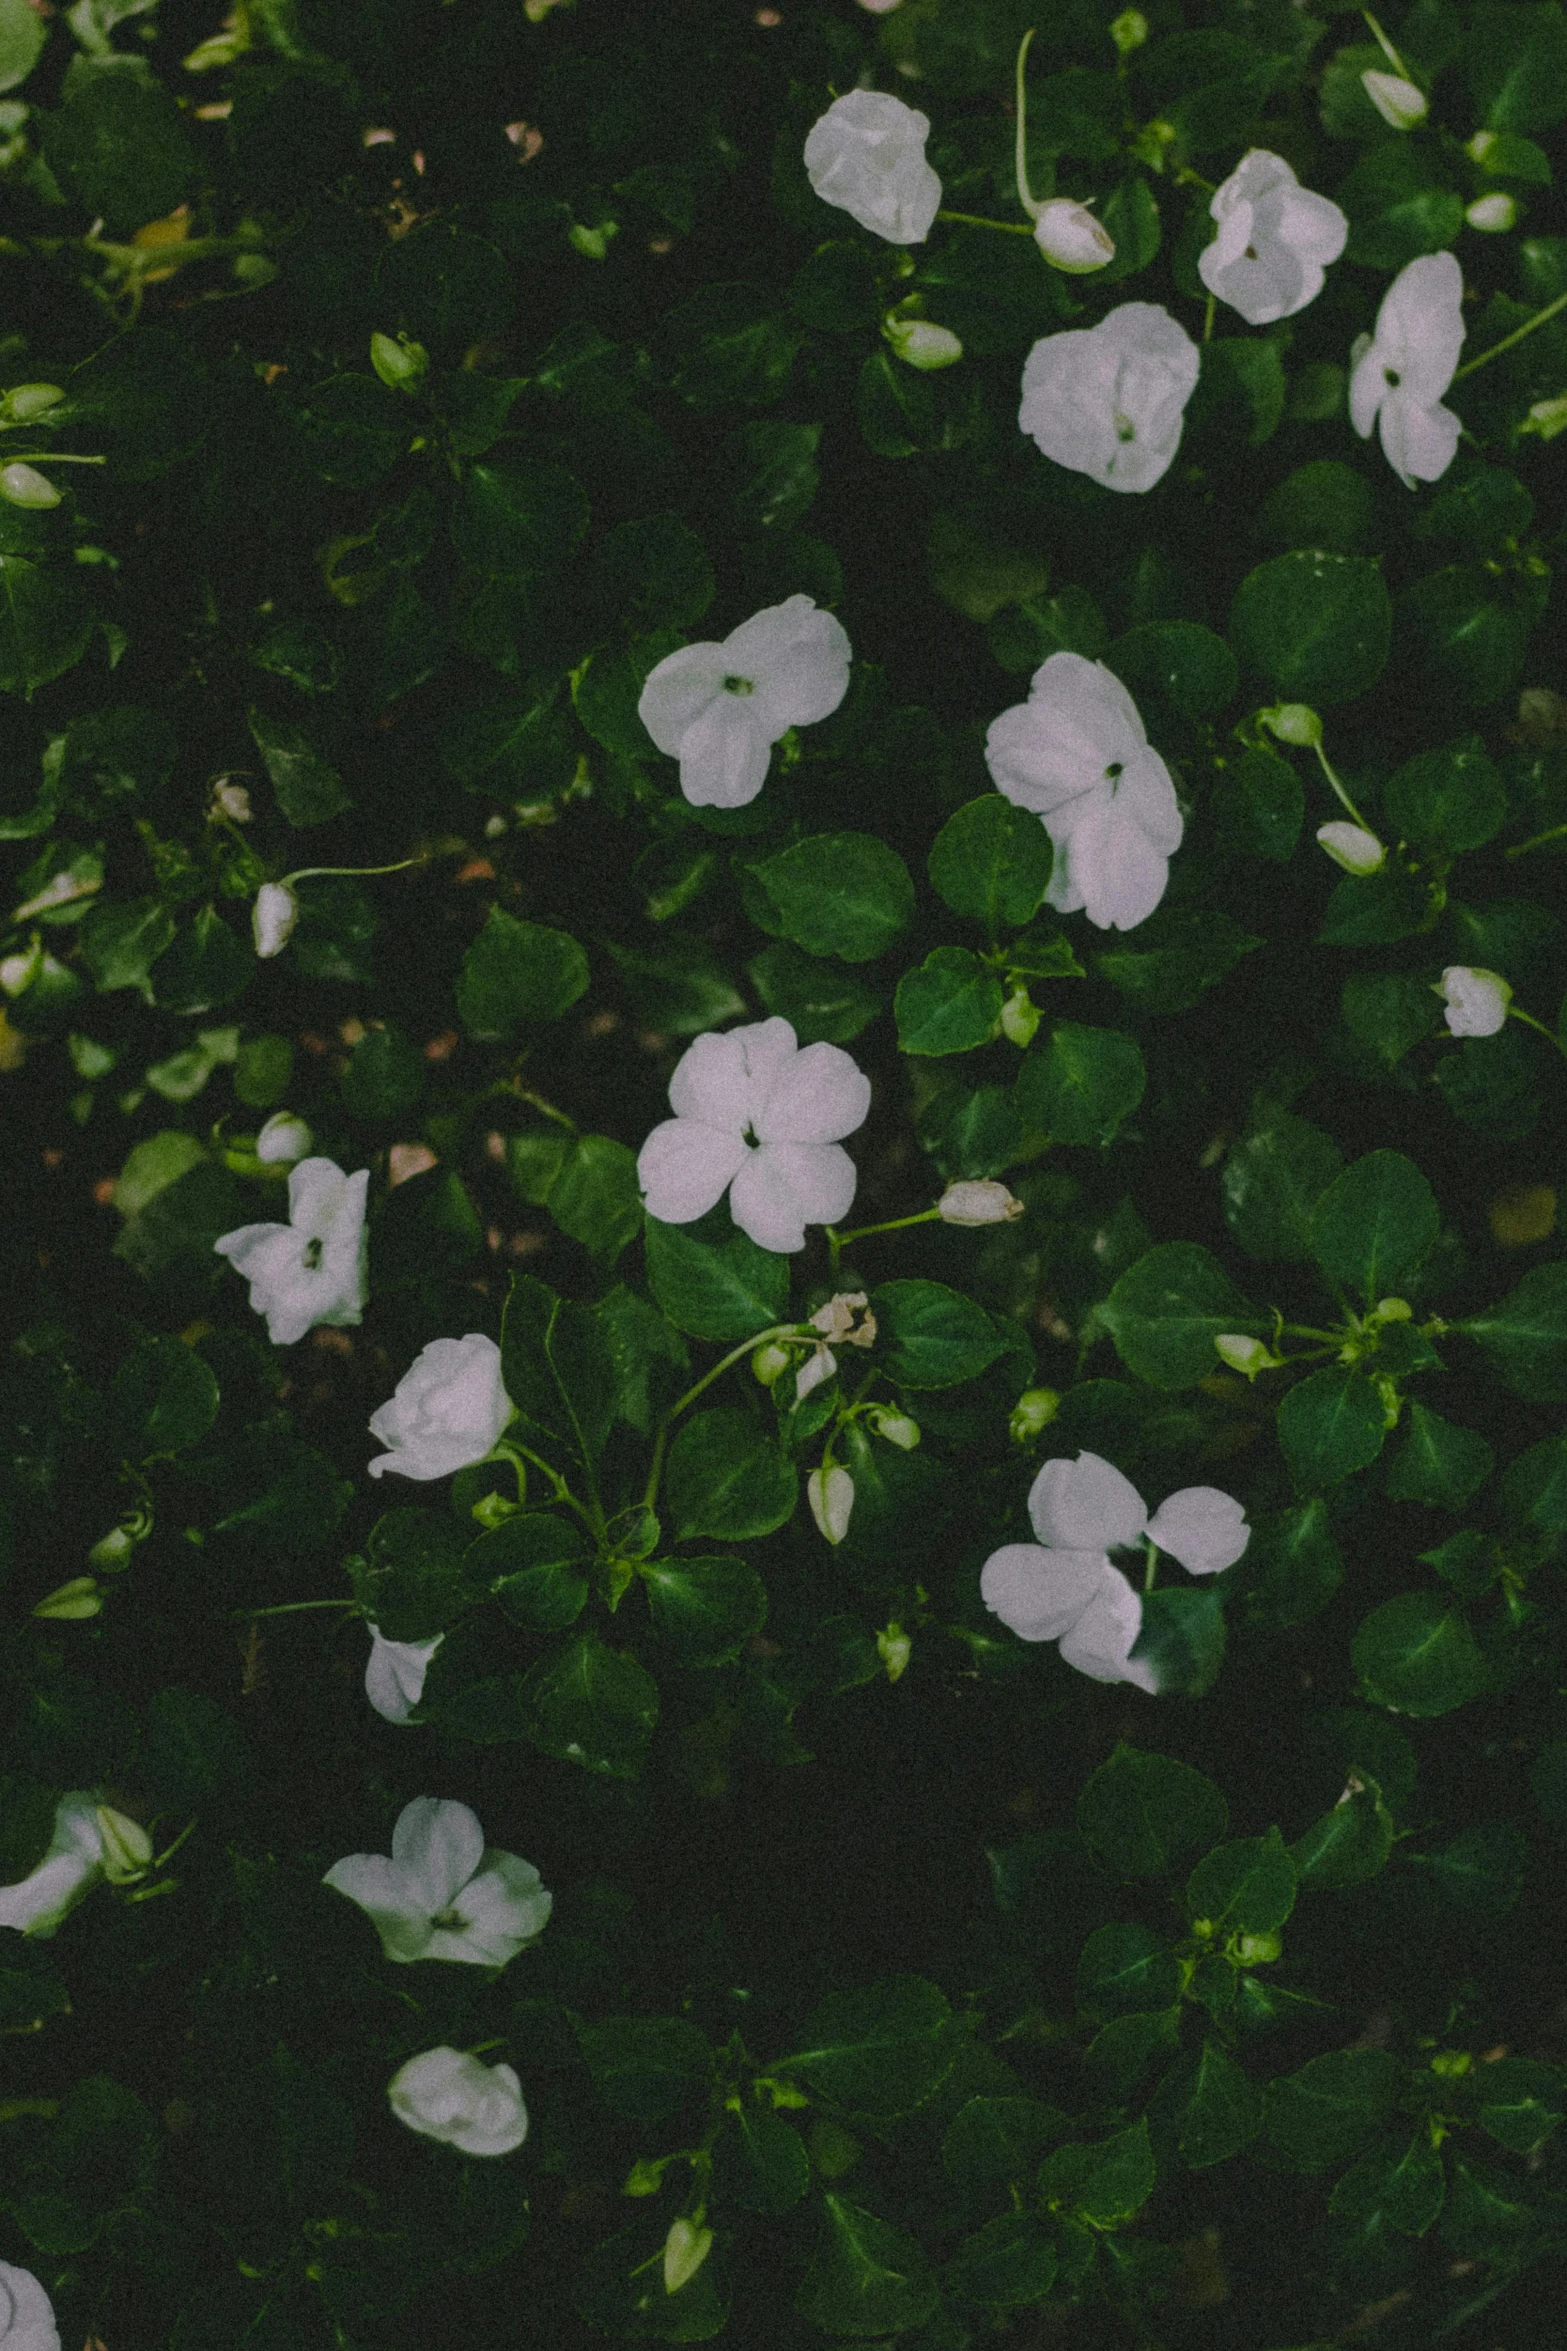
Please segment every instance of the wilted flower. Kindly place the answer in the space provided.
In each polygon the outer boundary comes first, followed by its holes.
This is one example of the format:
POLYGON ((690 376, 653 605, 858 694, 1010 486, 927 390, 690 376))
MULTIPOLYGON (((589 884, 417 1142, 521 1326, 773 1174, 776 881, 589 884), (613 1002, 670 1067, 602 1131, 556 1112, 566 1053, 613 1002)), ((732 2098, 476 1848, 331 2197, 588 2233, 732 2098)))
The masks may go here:
POLYGON ((1381 869, 1386 859, 1385 847, 1369 830, 1345 820, 1333 820, 1317 828, 1315 837, 1326 853, 1348 874, 1363 877, 1381 869))
POLYGON ((680 760, 681 791, 691 804, 742 807, 758 795, 767 774, 773 744, 791 727, 815 723, 837 709, 847 690, 851 648, 842 624, 799 592, 781 604, 763 609, 720 642, 706 641, 680 648, 660 661, 649 674, 638 701, 638 716, 659 749, 680 760))
POLYGON ((298 922, 300 911, 299 901, 293 890, 285 883, 263 883, 258 891, 253 908, 253 939, 258 958, 271 958, 282 951, 298 922))
POLYGON ((469 1334, 462 1339, 440 1338, 426 1344, 391 1396, 369 1420, 370 1433, 390 1449, 369 1462, 369 1475, 379 1477, 387 1471, 423 1481, 443 1477, 486 1458, 514 1414, 502 1381, 500 1349, 484 1334, 469 1334))
POLYGON ((1404 76, 1371 68, 1361 74, 1361 81, 1367 97, 1387 124, 1398 131, 1417 127, 1428 114, 1428 101, 1418 87, 1404 76))
POLYGON ((357 1904, 372 1919, 387 1959, 400 1962, 439 1959, 502 1967, 542 1933, 552 1910, 552 1895, 542 1888, 537 1868, 512 1854, 487 1848, 477 1816, 465 1804, 420 1796, 403 1808, 392 1832, 392 1857, 356 1853, 333 1864, 321 1881, 357 1904))
POLYGON ((832 1344, 849 1344, 866 1349, 874 1344, 877 1328, 875 1317, 868 1312, 868 1294, 863 1292, 836 1295, 809 1317, 810 1325, 822 1334, 796 1376, 796 1402, 803 1401, 806 1395, 833 1375, 837 1368, 832 1344), (856 1315, 863 1312, 863 1318, 856 1327, 856 1315))
POLYGON ((51 2300, 38 2278, 31 2271, 0 2260, 0 2351, 62 2351, 51 2300))
POLYGON ((1448 966, 1432 989, 1446 1000, 1446 1024, 1451 1034, 1461 1037, 1482 1037, 1496 1034, 1506 1023, 1513 988, 1503 976, 1483 967, 1448 966))
POLYGON ((790 1022, 778 1017, 695 1039, 675 1069, 668 1094, 676 1116, 653 1129, 643 1146, 636 1167, 649 1214, 662 1223, 690 1223, 714 1207, 727 1189, 734 1222, 760 1246, 786 1254, 804 1247, 806 1224, 832 1224, 851 1206, 857 1182, 855 1167, 838 1140, 862 1125, 870 1106, 870 1082, 843 1049, 820 1041, 801 1050, 790 1022))
POLYGON ((1068 274, 1086 274, 1105 267, 1115 256, 1114 239, 1086 205, 1067 198, 1051 198, 1041 204, 1034 220, 1034 239, 1042 255, 1053 266, 1068 274))
POLYGON ((1143 921, 1161 901, 1168 879, 1168 860, 1182 839, 1183 824, 1166 764, 1150 745, 1132 697, 1105 665, 1069 652, 1052 653, 1031 678, 1029 700, 1000 714, 987 729, 985 761, 998 788, 1009 800, 1040 815, 1055 847, 1055 861, 1046 899, 1058 911, 1084 910, 1096 927, 1128 930, 1143 921))
POLYGON ((1379 424, 1384 455, 1407 487, 1440 478, 1452 461, 1461 428, 1458 416, 1439 403, 1452 380, 1466 331, 1461 313, 1462 273, 1453 253, 1443 252, 1411 260, 1395 277, 1379 308, 1374 337, 1359 337, 1353 347, 1349 402, 1352 423, 1363 439, 1379 424))
POLYGON ((1200 363, 1197 346, 1162 306, 1135 302, 1120 305, 1091 329, 1071 329, 1041 339, 1032 346, 1023 371, 1019 425, 1050 459, 1121 492, 1147 492, 1165 475, 1180 443, 1185 405, 1197 383, 1200 363))
POLYGON ((855 1497, 853 1480, 848 1470, 840 1466, 833 1466, 824 1471, 819 1467, 807 1477, 807 1499, 816 1526, 826 1541, 835 1546, 843 1541, 847 1532, 855 1497))
POLYGON ((1208 291, 1237 310, 1250 325, 1264 325, 1293 315, 1310 303, 1323 288, 1325 267, 1339 258, 1348 237, 1348 220, 1340 208, 1325 197, 1300 187, 1288 162, 1267 150, 1251 149, 1215 193, 1209 208, 1219 234, 1198 256, 1198 273, 1208 291))
POLYGON ((412 1709, 421 1702, 427 1666, 444 1639, 444 1632, 420 1643, 392 1642, 382 1635, 378 1628, 371 1623, 372 1649, 363 1681, 370 1703, 383 1718, 399 1726, 408 1724, 412 1709))
POLYGON ((805 142, 804 163, 812 188, 821 200, 849 212, 859 225, 893 243, 906 245, 926 240, 941 200, 941 181, 926 159, 925 144, 931 128, 928 117, 889 94, 857 89, 843 95, 815 122, 805 142))
POLYGON ((289 1176, 289 1224, 269 1222, 246 1225, 219 1238, 213 1245, 249 1283, 251 1308, 267 1317, 269 1339, 278 1346, 296 1343, 311 1327, 359 1325, 367 1294, 368 1242, 365 1227, 368 1169, 347 1175, 329 1159, 313 1156, 296 1165, 289 1176))
POLYGON ((516 2071, 503 2063, 487 2067, 478 2058, 443 2045, 409 2059, 393 2078, 387 2091, 394 2114, 416 2133, 452 2145, 469 2156, 498 2156, 513 2151, 527 2135, 527 2116, 516 2071))

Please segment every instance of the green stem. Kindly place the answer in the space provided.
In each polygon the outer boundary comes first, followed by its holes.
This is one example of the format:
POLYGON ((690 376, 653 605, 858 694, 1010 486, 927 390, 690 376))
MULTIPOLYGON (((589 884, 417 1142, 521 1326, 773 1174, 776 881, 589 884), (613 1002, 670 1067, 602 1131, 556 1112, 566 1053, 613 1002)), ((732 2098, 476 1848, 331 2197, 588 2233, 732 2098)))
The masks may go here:
POLYGON ((1320 740, 1314 747, 1318 759, 1326 778, 1337 797, 1357 826, 1368 832, 1372 830, 1353 802, 1329 761, 1320 740))
POLYGON ((1510 859, 1521 855, 1547 842, 1567 835, 1567 824, 1561 824, 1550 828, 1523 843, 1506 848, 1505 855, 1510 859))
POLYGON ((1371 12, 1363 9, 1362 16, 1394 70, 1401 78, 1409 79, 1408 72, 1403 60, 1371 12))
POLYGON ((1202 338, 1203 343, 1211 341, 1216 314, 1216 298, 1211 292, 1207 298, 1202 338))
POLYGON ((1144 1580, 1143 1589, 1145 1594, 1153 1592, 1156 1582, 1158 1551, 1151 1538, 1145 1536, 1143 1540, 1147 1556, 1147 1563, 1144 1580))
POLYGON ((709 1387, 742 1358, 776 1339, 806 1337, 813 1340, 821 1335, 807 1325, 790 1322, 769 1327, 749 1337, 731 1350, 684 1394, 664 1416, 656 1435, 648 1482, 643 1505, 650 1510, 654 1507, 669 1435, 675 1421, 709 1387))
POLYGON ((1505 352, 1567 307, 1567 292, 1563 292, 1527 321, 1491 348, 1456 370, 1452 382, 1460 381, 1491 360, 1505 352))
POLYGON ((525 1447, 502 1438, 493 1450, 497 1454, 505 1454, 534 1466, 550 1481, 555 1501, 571 1508, 597 1537, 602 1533, 602 1513, 595 1519, 594 1513, 573 1494, 563 1477, 548 1463, 525 1447))
POLYGON ((830 1250, 832 1272, 836 1279, 841 1252, 853 1243, 882 1233, 914 1226, 929 1221, 939 1220, 940 1214, 939 1206, 932 1206, 926 1210, 904 1217, 866 1226, 841 1234, 832 1227, 824 1227, 830 1250))
POLYGON ((317 1609, 340 1609, 357 1610, 360 1603, 351 1599, 336 1598, 304 1601, 250 1609, 235 1610, 230 1612, 233 1617, 247 1621, 266 1616, 317 1609))
POLYGON ((1546 1037, 1560 1051, 1567 1057, 1567 1046, 1556 1033, 1535 1017, 1514 1006, 1510 1006, 1508 1016, 1530 1026, 1546 1037))
POLYGON ((1028 51, 1037 28, 1031 27, 1023 34, 1017 54, 1015 73, 1016 129, 1015 146, 1015 164, 1017 191, 1021 207, 1032 221, 1037 221, 1043 207, 1031 194, 1027 178, 1025 66, 1028 51))
POLYGON ((106 455, 84 455, 60 452, 50 449, 29 451, 19 453, 22 460, 27 461, 37 458, 52 466, 61 463, 106 464, 106 455))
POLYGON ((428 862, 430 852, 424 851, 415 856, 395 863, 373 868, 312 868, 298 869, 281 878, 282 886, 287 887, 301 879, 322 876, 372 876, 391 873, 428 862))
POLYGON ((1001 222, 953 210, 940 209, 936 218, 1032 237, 1033 229, 1023 224, 1001 222))
POLYGON ((1333 1345, 1341 1344, 1344 1336, 1343 1332, 1334 1332, 1313 1327, 1285 1323, 1280 1326, 1283 1335, 1308 1337, 1333 1345))

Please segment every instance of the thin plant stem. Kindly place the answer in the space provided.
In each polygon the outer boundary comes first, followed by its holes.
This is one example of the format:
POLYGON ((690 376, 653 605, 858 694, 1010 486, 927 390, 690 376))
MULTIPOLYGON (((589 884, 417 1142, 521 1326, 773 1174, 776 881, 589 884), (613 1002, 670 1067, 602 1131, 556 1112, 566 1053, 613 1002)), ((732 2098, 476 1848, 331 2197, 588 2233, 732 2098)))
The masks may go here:
POLYGON ((1496 344, 1455 371, 1453 382, 1461 380, 1506 351, 1561 312, 1567 305, 1567 292, 1563 292, 1532 317, 1496 344))
POLYGON ((358 1610, 359 1603, 352 1599, 334 1598, 303 1601, 269 1606, 253 1609, 238 1609, 230 1612, 233 1617, 247 1621, 262 1617, 318 1609, 335 1609, 358 1610))
POLYGON ((1318 759, 1328 783, 1354 822, 1364 831, 1371 832, 1364 817, 1356 807, 1328 759, 1320 740, 1314 747, 1318 759))
POLYGON ((1509 859, 1517 857, 1547 842, 1567 835, 1567 823, 1551 827, 1523 843, 1508 847, 1504 853, 1509 859))
POLYGON ((1032 237, 1034 232, 1030 226, 1018 223, 1006 223, 953 210, 940 209, 936 218, 1032 237))
POLYGON ((1534 1016, 1510 1005, 1508 1016, 1530 1026, 1546 1037, 1567 1058, 1567 1047, 1557 1034, 1534 1016))
POLYGON ((1216 297, 1210 292, 1207 298, 1202 338, 1203 343, 1211 342, 1216 313, 1216 297))
POLYGON ((1147 1556, 1147 1560, 1143 1588, 1145 1594, 1152 1592, 1155 1588, 1157 1571, 1158 1551, 1151 1538, 1145 1536, 1143 1540, 1147 1556))
POLYGON ((819 1335, 807 1325, 790 1322, 769 1327, 749 1337, 729 1352, 686 1392, 666 1413, 656 1435, 648 1482, 644 1496, 644 1506, 650 1510, 654 1507, 669 1435, 676 1420, 709 1387, 743 1357, 774 1340, 804 1336, 814 1339, 819 1335))
POLYGON ((282 878, 282 886, 287 887, 301 879, 322 876, 375 876, 403 870, 428 862, 430 852, 424 851, 411 858, 374 868, 313 868, 297 869, 282 878))
POLYGON ((1032 222, 1038 220, 1043 206, 1032 196, 1027 179, 1025 63, 1036 29, 1031 26, 1023 34, 1017 54, 1015 74, 1016 129, 1015 144, 1015 164, 1017 191, 1020 205, 1032 222))
POLYGON ((837 1275, 842 1251, 853 1243, 878 1234, 913 1226, 940 1218, 940 1206, 933 1206, 925 1210, 902 1218, 870 1225, 841 1234, 831 1227, 824 1228, 829 1245, 833 1276, 837 1275))

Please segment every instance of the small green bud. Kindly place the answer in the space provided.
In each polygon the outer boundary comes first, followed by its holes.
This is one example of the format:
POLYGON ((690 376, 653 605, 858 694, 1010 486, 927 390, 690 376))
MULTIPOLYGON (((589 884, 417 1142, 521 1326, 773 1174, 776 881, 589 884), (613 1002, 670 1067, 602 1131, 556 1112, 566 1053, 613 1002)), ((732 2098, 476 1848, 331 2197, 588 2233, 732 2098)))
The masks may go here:
POLYGON ((24 424, 32 421, 60 403, 66 396, 62 387, 49 383, 28 383, 12 387, 0 401, 0 422, 24 424))
POLYGON ((679 2217, 671 2224, 665 2243, 663 2259, 663 2275, 666 2294, 675 2294, 698 2273, 707 2257, 713 2241, 713 2232, 709 2228, 699 2227, 686 2217, 679 2217))
POLYGON ((104 1872, 109 1884, 130 1884, 143 1875, 152 1858, 152 1845, 145 1829, 125 1814, 100 1803, 94 1810, 102 1842, 104 1872))
POLYGON ((1019 984, 1004 1005, 1000 1017, 1001 1031, 1009 1041, 1020 1048, 1026 1048, 1039 1028, 1043 1015, 1033 1002, 1026 986, 1019 984))
POLYGON ((1283 1360, 1260 1340, 1248 1335, 1224 1333, 1215 1335, 1214 1346, 1222 1361, 1250 1381, 1265 1369, 1278 1367, 1283 1360))
POLYGON ((1119 54, 1124 57, 1147 43, 1151 31, 1147 18, 1138 9, 1126 9, 1108 27, 1109 35, 1119 54))
POLYGON ((1466 208, 1464 218, 1470 227, 1483 233, 1506 233, 1516 225, 1518 209, 1515 199, 1504 191, 1492 191, 1472 201, 1466 208))
POLYGON ((790 1351, 776 1341, 770 1341, 758 1348, 750 1358, 750 1366, 754 1376, 763 1387, 771 1388, 788 1368, 791 1361, 790 1351))
POLYGON ((103 1596, 94 1577, 88 1575, 71 1579, 40 1601, 31 1612, 34 1617, 47 1620, 74 1621, 85 1620, 99 1613, 103 1605, 103 1596))
POLYGON ((576 223, 568 230, 568 240, 574 249, 588 258, 601 261, 606 258, 609 240, 618 232, 618 222, 608 221, 596 227, 588 227, 576 223))
POLYGON ((912 1639, 894 1619, 876 1637, 877 1647, 890 1683, 896 1683, 908 1665, 912 1650, 912 1639))
POLYGON ((910 366, 922 372, 937 371, 962 360, 963 348, 960 338, 949 329, 919 318, 897 318, 889 315, 883 322, 883 335, 897 356, 910 366))
POLYGON ((1309 706, 1298 703, 1287 703, 1258 711, 1258 721, 1280 740, 1296 747, 1310 748, 1319 746, 1322 740, 1322 722, 1317 712, 1309 706))
POLYGON ((428 369, 428 355, 424 346, 403 334, 393 338, 377 330, 370 337, 370 355, 373 368, 382 382, 392 389, 412 393, 418 389, 428 369))
POLYGON ((807 2142, 812 2161, 820 2174, 829 2180, 843 2176, 860 2160, 861 2144, 849 2133, 832 2121, 822 2120, 812 2126, 807 2142))
POLYGON ((1430 2068, 1433 2073, 1444 2079, 1460 2078, 1470 2072, 1474 2061, 1472 2052, 1460 2050, 1437 2051, 1430 2061, 1430 2068))
POLYGON ((1056 1417, 1061 1401, 1059 1392, 1045 1388, 1026 1390, 1014 1406, 1009 1423, 1010 1433, 1014 1442, 1025 1443, 1038 1435, 1056 1417))
POLYGON ((1394 1322, 1405 1322, 1412 1319, 1412 1309, 1408 1300, 1395 1296, 1388 1296, 1378 1302, 1367 1317, 1367 1321, 1372 1324, 1382 1324, 1394 1322))
POLYGON ((485 1496, 471 1507, 471 1517, 485 1529, 492 1531, 520 1512, 523 1504, 508 1500, 497 1492, 485 1496))
POLYGON ((621 2192, 626 2197, 642 2197, 658 2193, 661 2189, 663 2172, 670 2158, 655 2159, 637 2158, 621 2192))
POLYGON ((28 463, 15 461, 0 468, 0 497, 21 509, 46 510, 60 505, 62 495, 48 479, 28 463))
POLYGON ((100 1572, 118 1571, 128 1563, 136 1548, 136 1538, 125 1524, 117 1526, 92 1546, 87 1555, 89 1566, 100 1572))
POLYGON ((833 1466, 825 1470, 818 1468, 810 1473, 807 1480, 807 1497, 812 1516, 819 1532, 830 1545, 837 1546, 846 1536, 855 1498, 855 1490, 851 1474, 842 1466, 833 1466))
POLYGON ((1283 1947, 1282 1937, 1276 1930, 1265 1933, 1243 1934, 1236 1943, 1236 1956, 1244 1966, 1252 1966, 1271 1963, 1280 1957, 1283 1947))
POLYGON ((1548 442, 1567 428, 1567 393, 1536 402, 1530 407, 1526 421, 1518 428, 1522 433, 1535 434, 1548 442))
POLYGON ((870 1408, 866 1415, 867 1421, 875 1433, 902 1450, 910 1451, 920 1443, 921 1431, 917 1422, 906 1413, 886 1405, 877 1405, 870 1408))

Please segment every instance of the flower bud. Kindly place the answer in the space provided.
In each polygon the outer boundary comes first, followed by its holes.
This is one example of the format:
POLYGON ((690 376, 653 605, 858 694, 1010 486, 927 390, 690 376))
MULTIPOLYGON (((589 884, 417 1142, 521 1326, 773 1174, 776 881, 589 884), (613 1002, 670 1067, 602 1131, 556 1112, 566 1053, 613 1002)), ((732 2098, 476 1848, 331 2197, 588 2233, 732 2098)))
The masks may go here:
POLYGON ((894 1619, 876 1637, 877 1648, 890 1683, 896 1683, 908 1665, 912 1650, 912 1639, 894 1619))
POLYGON ((674 2294, 694 2278, 706 2259, 713 2241, 712 2229, 697 2226, 683 2215, 672 2222, 665 2242, 663 2258, 663 2275, 666 2294, 674 2294))
POLYGON ((100 1613, 103 1603, 103 1596, 94 1577, 87 1575, 69 1580, 38 1603, 31 1612, 34 1617, 50 1620, 67 1621, 85 1620, 100 1613))
POLYGON ((1243 1934, 1236 1944, 1236 1955, 1243 1965, 1250 1966, 1270 1963, 1278 1959, 1283 1949, 1282 1937, 1276 1930, 1262 1933, 1243 1934))
POLYGON ((1362 85, 1369 100, 1383 119, 1395 130, 1407 130, 1418 126, 1427 117, 1428 105, 1425 96, 1414 84, 1402 76, 1370 68, 1361 75, 1362 85))
POLYGON ((145 1829, 127 1815, 101 1803, 95 1809, 95 1817, 102 1841, 104 1874, 110 1884, 128 1884, 142 1876, 152 1858, 152 1843, 145 1829))
POLYGON ((1000 1018, 1002 1032, 1008 1040, 1021 1048, 1026 1048, 1037 1031, 1043 1015, 1033 1002, 1026 986, 1020 984, 1004 1004, 1000 1018))
POLYGON ((835 1465, 825 1473, 819 1468, 811 1472, 807 1481, 808 1502, 818 1530, 829 1544, 837 1546, 846 1536, 854 1500, 855 1489, 849 1471, 835 1465))
POLYGON ((618 222, 607 221, 594 228, 575 223, 568 231, 568 240, 574 248, 585 257, 601 261, 606 258, 609 240, 618 232, 618 222))
POLYGON ((1520 428, 1521 432, 1537 434, 1547 442, 1567 428, 1567 393, 1556 397, 1536 402, 1530 407, 1527 420, 1520 428))
POLYGON ((1058 1413, 1061 1401, 1059 1392, 1046 1388, 1036 1388, 1023 1392, 1010 1415, 1009 1428, 1013 1442, 1024 1443, 1039 1435, 1058 1413))
POLYGON ((137 1538, 129 1526, 122 1523, 111 1530, 90 1548, 87 1557, 89 1566, 100 1572, 114 1572, 123 1568, 131 1558, 136 1547, 137 1538))
POLYGON ((371 363, 378 377, 388 388, 413 393, 418 389, 428 369, 428 353, 423 345, 403 335, 394 338, 376 330, 370 338, 371 363))
POLYGON ((1385 863, 1386 852, 1379 840, 1365 828, 1339 819, 1317 828, 1316 839, 1333 861, 1349 874, 1363 877, 1380 870, 1385 863))
POLYGON ((36 938, 30 948, 13 953, 0 960, 0 990, 13 999, 21 995, 32 983, 45 959, 41 941, 36 938))
POLYGON ((213 807, 235 825, 252 822, 253 816, 247 787, 225 780, 214 786, 213 807))
POLYGON ((286 883, 264 883, 258 891, 253 910, 253 937, 258 958, 269 958, 280 953, 290 937, 299 919, 300 909, 296 895, 286 883))
POLYGON ((1253 1380, 1262 1370, 1279 1366, 1282 1359, 1257 1338, 1239 1334, 1216 1334, 1214 1340, 1215 1351, 1226 1364, 1249 1380, 1253 1380))
POLYGON ((641 2197, 657 2193, 661 2190, 663 2172, 671 2158, 660 2159, 640 2158, 636 2159, 621 2192, 624 2196, 641 2197))
POLYGON ((1483 164, 1498 144, 1498 133, 1483 129, 1476 132, 1467 143, 1465 152, 1475 164, 1483 164))
POLYGON ((830 1348, 819 1344, 800 1368, 796 1377, 796 1403, 802 1402, 815 1388, 834 1376, 837 1368, 836 1360, 830 1348))
POLYGON ((289 1165, 309 1156, 313 1148, 314 1138, 308 1125, 294 1113, 282 1109, 268 1118, 256 1139, 255 1155, 262 1163, 289 1165))
POLYGON ((1115 257, 1115 242, 1106 229, 1085 205, 1069 198, 1055 198, 1043 203, 1034 221, 1034 239, 1043 257, 1052 266, 1068 274, 1086 274, 1103 268, 1115 257))
POLYGON ((61 502, 61 494, 49 480, 30 465, 19 460, 0 467, 0 497, 20 508, 43 510, 58 506, 61 502))
POLYGON ((27 383, 11 387, 0 400, 0 421, 9 424, 24 424, 34 420, 59 404, 66 396, 63 388, 51 383, 27 383))
POLYGON ((1147 18, 1137 9, 1126 9, 1108 27, 1109 35, 1119 54, 1125 56, 1144 45, 1149 40, 1150 30, 1147 18))
POLYGON ((866 1415, 867 1422, 875 1433, 902 1450, 911 1450, 919 1444, 921 1437, 920 1426, 906 1413, 886 1405, 877 1405, 870 1408, 866 1415))
POLYGON ((776 1341, 771 1341, 756 1349, 749 1361, 753 1374, 764 1387, 771 1388, 780 1376, 788 1369, 791 1359, 789 1350, 776 1341))
POLYGON ((1504 233, 1516 226, 1517 206, 1513 197, 1506 192, 1492 191, 1468 204, 1464 218, 1471 228, 1486 233, 1504 233))
POLYGON ((1368 1323, 1375 1325, 1411 1321, 1413 1311, 1409 1301, 1397 1296, 1388 1296, 1378 1302, 1366 1318, 1368 1323))
POLYGON ((1513 989, 1503 976, 1484 967, 1448 966, 1431 989, 1446 1001, 1446 1024, 1451 1035, 1462 1037, 1482 1037, 1496 1034, 1505 1025, 1513 989))
POLYGON ((1306 748, 1319 746, 1322 740, 1322 725, 1318 713, 1308 705, 1287 702, 1258 712, 1259 723, 1273 733, 1277 739, 1293 746, 1306 748))
POLYGON ((957 363, 963 356, 963 346, 958 336, 948 329, 923 319, 887 317, 881 331, 897 356, 910 366, 922 372, 932 372, 957 363))
POLYGON ((941 1220, 954 1225, 974 1227, 1014 1220, 1024 1214, 1024 1203, 1014 1197, 1004 1184, 992 1179, 959 1181, 949 1184, 937 1206, 941 1220))

